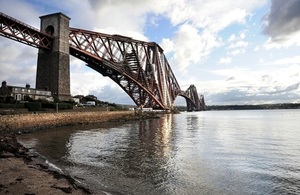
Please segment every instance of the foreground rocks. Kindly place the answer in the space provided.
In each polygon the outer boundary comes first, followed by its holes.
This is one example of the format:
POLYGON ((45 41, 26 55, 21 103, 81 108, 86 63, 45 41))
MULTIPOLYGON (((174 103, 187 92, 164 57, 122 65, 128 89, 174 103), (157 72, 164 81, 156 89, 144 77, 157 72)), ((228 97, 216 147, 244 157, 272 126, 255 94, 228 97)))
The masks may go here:
POLYGON ((91 192, 79 183, 73 179, 54 170, 51 170, 47 165, 40 161, 39 162, 38 156, 31 156, 28 150, 18 143, 15 136, 5 136, 1 135, 0 138, 0 194, 28 195, 49 194, 91 194, 91 192))

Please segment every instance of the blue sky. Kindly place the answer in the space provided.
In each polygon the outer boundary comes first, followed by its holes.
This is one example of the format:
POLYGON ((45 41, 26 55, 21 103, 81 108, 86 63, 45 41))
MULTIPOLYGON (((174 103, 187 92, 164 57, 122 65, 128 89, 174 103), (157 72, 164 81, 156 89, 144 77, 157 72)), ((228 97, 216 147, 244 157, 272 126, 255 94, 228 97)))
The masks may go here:
MULTIPOLYGON (((238 0, 142 0, 74 0, 62 1, 54 0, 50 1, 32 0, 0 0, 0 11, 39 29, 40 16, 57 12, 62 12, 71 18, 70 26, 110 34, 119 34, 146 41, 155 41, 163 48, 174 73, 182 89, 187 89, 191 83, 196 86, 199 94, 203 94, 207 105, 241 104, 282 103, 300 103, 300 50, 300 1, 296 0, 238 0)), ((0 36, 1 53, 0 58, 0 79, 5 80, 11 85, 24 85, 28 83, 35 87, 35 77, 37 54, 38 50, 0 36)), ((126 104, 133 104, 132 100, 111 80, 88 68, 81 61, 71 57, 71 95, 81 94, 85 95, 92 94, 97 96, 100 100, 126 104)), ((176 105, 185 105, 184 98, 178 97, 175 102, 176 105)))

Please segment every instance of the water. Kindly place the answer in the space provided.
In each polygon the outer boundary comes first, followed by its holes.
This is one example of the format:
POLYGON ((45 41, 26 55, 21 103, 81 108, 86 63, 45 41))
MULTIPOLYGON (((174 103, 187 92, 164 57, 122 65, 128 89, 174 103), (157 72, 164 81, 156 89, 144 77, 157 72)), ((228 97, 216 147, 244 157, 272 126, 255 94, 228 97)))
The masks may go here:
POLYGON ((95 126, 79 126, 58 128, 23 136, 20 138, 23 144, 33 148, 46 157, 49 161, 88 185, 95 193, 106 192, 110 194, 187 194, 191 195, 202 194, 300 194, 300 110, 252 110, 250 111, 213 111, 184 113, 173 115, 164 115, 160 118, 121 124, 104 124, 95 126))

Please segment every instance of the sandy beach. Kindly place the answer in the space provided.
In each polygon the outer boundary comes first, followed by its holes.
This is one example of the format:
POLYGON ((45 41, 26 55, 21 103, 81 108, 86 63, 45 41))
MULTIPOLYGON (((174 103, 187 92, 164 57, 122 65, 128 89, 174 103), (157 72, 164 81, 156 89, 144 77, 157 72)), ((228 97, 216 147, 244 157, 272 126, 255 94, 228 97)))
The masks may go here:
POLYGON ((46 164, 40 161, 38 155, 33 155, 28 152, 28 150, 18 143, 15 136, 5 136, 1 135, 0 138, 1 142, 0 143, 0 194, 29 195, 48 194, 57 194, 55 195, 64 194, 72 194, 76 195, 83 194, 93 194, 89 190, 75 180, 66 175, 62 174, 57 171, 53 170, 46 164))

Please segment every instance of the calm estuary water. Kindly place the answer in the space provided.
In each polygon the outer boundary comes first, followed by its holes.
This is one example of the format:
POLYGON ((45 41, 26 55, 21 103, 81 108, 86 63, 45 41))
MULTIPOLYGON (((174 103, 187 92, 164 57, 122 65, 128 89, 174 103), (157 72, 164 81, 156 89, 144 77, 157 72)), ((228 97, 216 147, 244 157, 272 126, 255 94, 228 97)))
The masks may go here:
POLYGON ((58 128, 19 137, 23 144, 32 148, 44 156, 51 162, 90 187, 95 193, 106 192, 110 194, 186 194, 190 195, 207 194, 300 194, 300 110, 250 110, 246 111, 211 111, 184 113, 172 115, 164 115, 160 118, 120 124, 103 124, 96 126, 78 126, 58 128))

